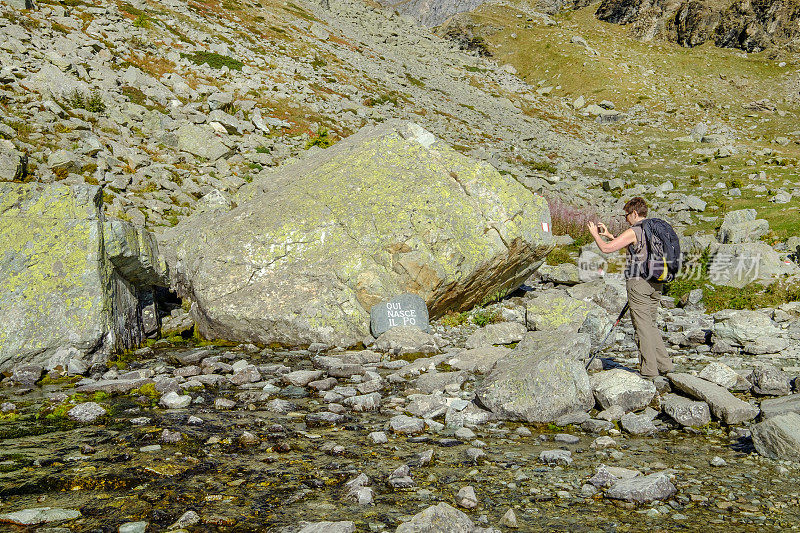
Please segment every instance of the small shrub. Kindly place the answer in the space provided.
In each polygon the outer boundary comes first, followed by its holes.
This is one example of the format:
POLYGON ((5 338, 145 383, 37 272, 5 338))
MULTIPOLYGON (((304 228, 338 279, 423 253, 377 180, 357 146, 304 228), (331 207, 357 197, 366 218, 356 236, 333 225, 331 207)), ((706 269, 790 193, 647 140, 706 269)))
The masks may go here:
POLYGON ((133 22, 133 26, 139 28, 148 28, 150 24, 147 16, 143 12, 135 18, 133 22))
POLYGON ((255 148, 256 153, 265 154, 267 154, 271 152, 271 149, 267 147, 263 146, 259 146, 255 148))
POLYGON ((214 69, 220 69, 224 66, 226 66, 231 70, 241 70, 244 65, 245 64, 231 57, 211 52, 203 51, 198 51, 191 54, 182 53, 180 56, 187 59, 191 62, 199 66, 205 64, 214 69))
POLYGON ((416 78, 407 73, 406 72, 406 77, 409 82, 413 85, 420 88, 424 88, 425 87, 425 83, 423 81, 416 78))
POLYGON ((496 311, 491 311, 487 309, 480 309, 473 313, 472 319, 473 323, 474 323, 480 327, 483 327, 491 323, 499 322, 501 319, 500 313, 496 311))
POLYGON ((397 94, 398 93, 391 92, 387 93, 381 93, 374 97, 368 97, 363 101, 363 105, 370 107, 374 107, 382 105, 386 103, 390 103, 395 106, 398 106, 399 98, 397 94))
POLYGON ((325 128, 320 128, 317 133, 309 139, 306 143, 305 148, 308 149, 312 147, 317 146, 324 149, 330 146, 335 142, 331 136, 329 131, 325 128))
POLYGON ((552 174, 557 174, 557 168, 552 164, 548 162, 529 161, 525 164, 534 171, 539 171, 546 172, 552 174))
POLYGON ((442 325, 449 327, 457 327, 462 325, 468 322, 468 314, 464 312, 457 313, 453 311, 448 311, 444 317, 441 320, 442 325))
POLYGON ((90 112, 97 113, 103 113, 106 109, 106 105, 101 93, 97 90, 92 90, 88 95, 76 88, 74 91, 68 94, 64 102, 70 109, 84 109, 90 112))
POLYGON ((737 178, 733 178, 731 179, 726 181, 726 184, 729 189, 736 188, 742 188, 743 185, 741 180, 737 178))

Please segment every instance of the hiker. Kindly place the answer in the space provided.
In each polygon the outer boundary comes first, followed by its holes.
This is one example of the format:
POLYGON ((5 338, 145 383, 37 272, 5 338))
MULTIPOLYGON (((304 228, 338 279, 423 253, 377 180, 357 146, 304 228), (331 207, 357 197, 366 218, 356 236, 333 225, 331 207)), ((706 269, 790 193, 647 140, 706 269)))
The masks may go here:
POLYGON ((661 373, 673 371, 673 363, 668 355, 660 332, 656 325, 656 321, 664 282, 650 281, 642 277, 648 257, 647 243, 642 227, 642 222, 646 219, 648 208, 644 198, 634 197, 623 206, 626 220, 631 227, 615 237, 603 223, 587 222, 588 229, 600 249, 604 253, 613 253, 627 246, 627 260, 625 274, 628 301, 639 350, 640 374, 647 378, 657 377, 661 373), (610 240, 605 242, 604 237, 610 240))

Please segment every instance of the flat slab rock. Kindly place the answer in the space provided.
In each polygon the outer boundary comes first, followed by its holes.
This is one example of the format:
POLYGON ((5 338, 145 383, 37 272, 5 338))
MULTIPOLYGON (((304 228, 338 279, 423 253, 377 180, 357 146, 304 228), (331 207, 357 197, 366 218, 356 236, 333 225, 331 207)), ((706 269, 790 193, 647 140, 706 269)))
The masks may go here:
POLYGON ((82 393, 104 392, 113 393, 119 393, 123 394, 149 383, 154 383, 153 379, 117 379, 113 380, 102 380, 77 386, 75 390, 82 393))
POLYGON ((657 500, 665 500, 675 494, 677 490, 665 473, 657 473, 646 476, 639 476, 629 479, 621 479, 615 482, 605 493, 606 497, 630 502, 645 503, 657 500))
POLYGON ((737 424, 751 420, 758 415, 759 409, 736 397, 724 388, 695 376, 684 373, 671 373, 667 375, 675 388, 697 399, 705 401, 709 406, 713 415, 727 424, 737 424))
POLYGON ((23 510, 0 515, 0 523, 9 523, 18 525, 29 526, 53 522, 76 519, 82 516, 79 510, 44 507, 23 510))
POLYGON ((683 426, 689 426, 700 427, 705 425, 710 422, 711 415, 709 407, 707 403, 703 401, 696 401, 671 393, 662 397, 662 410, 675 421, 683 426))

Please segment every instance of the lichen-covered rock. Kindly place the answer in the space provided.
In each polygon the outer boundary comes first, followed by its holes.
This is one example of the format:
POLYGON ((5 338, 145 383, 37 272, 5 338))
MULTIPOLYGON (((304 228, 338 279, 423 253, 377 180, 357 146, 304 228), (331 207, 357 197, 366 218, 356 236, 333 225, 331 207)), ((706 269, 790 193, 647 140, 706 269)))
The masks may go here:
POLYGON ((321 152, 241 189, 234 210, 197 213, 165 233, 162 242, 172 255, 168 259, 175 286, 197 304, 195 317, 200 333, 207 337, 267 343, 355 345, 369 335, 369 311, 374 304, 401 293, 414 293, 424 298, 433 319, 448 311, 472 308, 491 294, 518 286, 536 269, 552 246, 552 234, 545 230, 550 219, 546 202, 486 163, 464 157, 415 124, 390 124, 365 129, 321 152))
POLYGON ((27 157, 16 149, 11 141, 4 139, 0 139, 0 181, 9 181, 23 177, 27 171, 27 157))
POLYGON ((102 357, 112 350, 136 347, 143 337, 140 291, 163 279, 163 270, 157 273, 158 255, 155 241, 129 223, 119 221, 110 225, 143 238, 136 254, 128 257, 128 268, 120 270, 106 251, 115 249, 117 232, 107 233, 102 214, 100 187, 86 185, 52 185, 37 183, 0 183, 0 330, 0 371, 19 363, 38 363, 50 369, 60 365, 65 372, 70 362, 60 355, 52 365, 49 358, 58 354, 73 353, 78 357, 91 352, 96 359, 102 357), (143 256, 149 257, 150 265, 140 264, 143 256), (127 277, 136 269, 142 276, 127 277))
POLYGON ((590 346, 589 336, 585 334, 546 331, 542 332, 529 332, 520 344, 508 355, 498 361, 476 390, 480 402, 499 417, 539 423, 553 422, 561 416, 570 413, 589 410, 594 404, 589 378, 582 360, 588 354, 590 346))
POLYGON ((592 301, 585 301, 574 298, 559 290, 538 292, 526 302, 527 327, 531 330, 540 331, 550 331, 555 330, 571 332, 585 332, 590 334, 594 343, 599 342, 605 335, 610 326, 607 312, 592 301))

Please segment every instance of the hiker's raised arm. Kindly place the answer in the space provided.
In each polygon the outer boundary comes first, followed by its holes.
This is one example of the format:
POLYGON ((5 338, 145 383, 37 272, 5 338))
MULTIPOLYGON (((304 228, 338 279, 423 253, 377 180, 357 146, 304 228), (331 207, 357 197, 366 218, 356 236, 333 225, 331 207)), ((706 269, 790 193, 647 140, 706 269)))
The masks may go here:
POLYGON ((617 237, 606 243, 600 236, 598 228, 592 221, 587 224, 589 230, 600 250, 604 253, 611 253, 622 249, 636 242, 636 238, 632 229, 627 229, 617 237))

